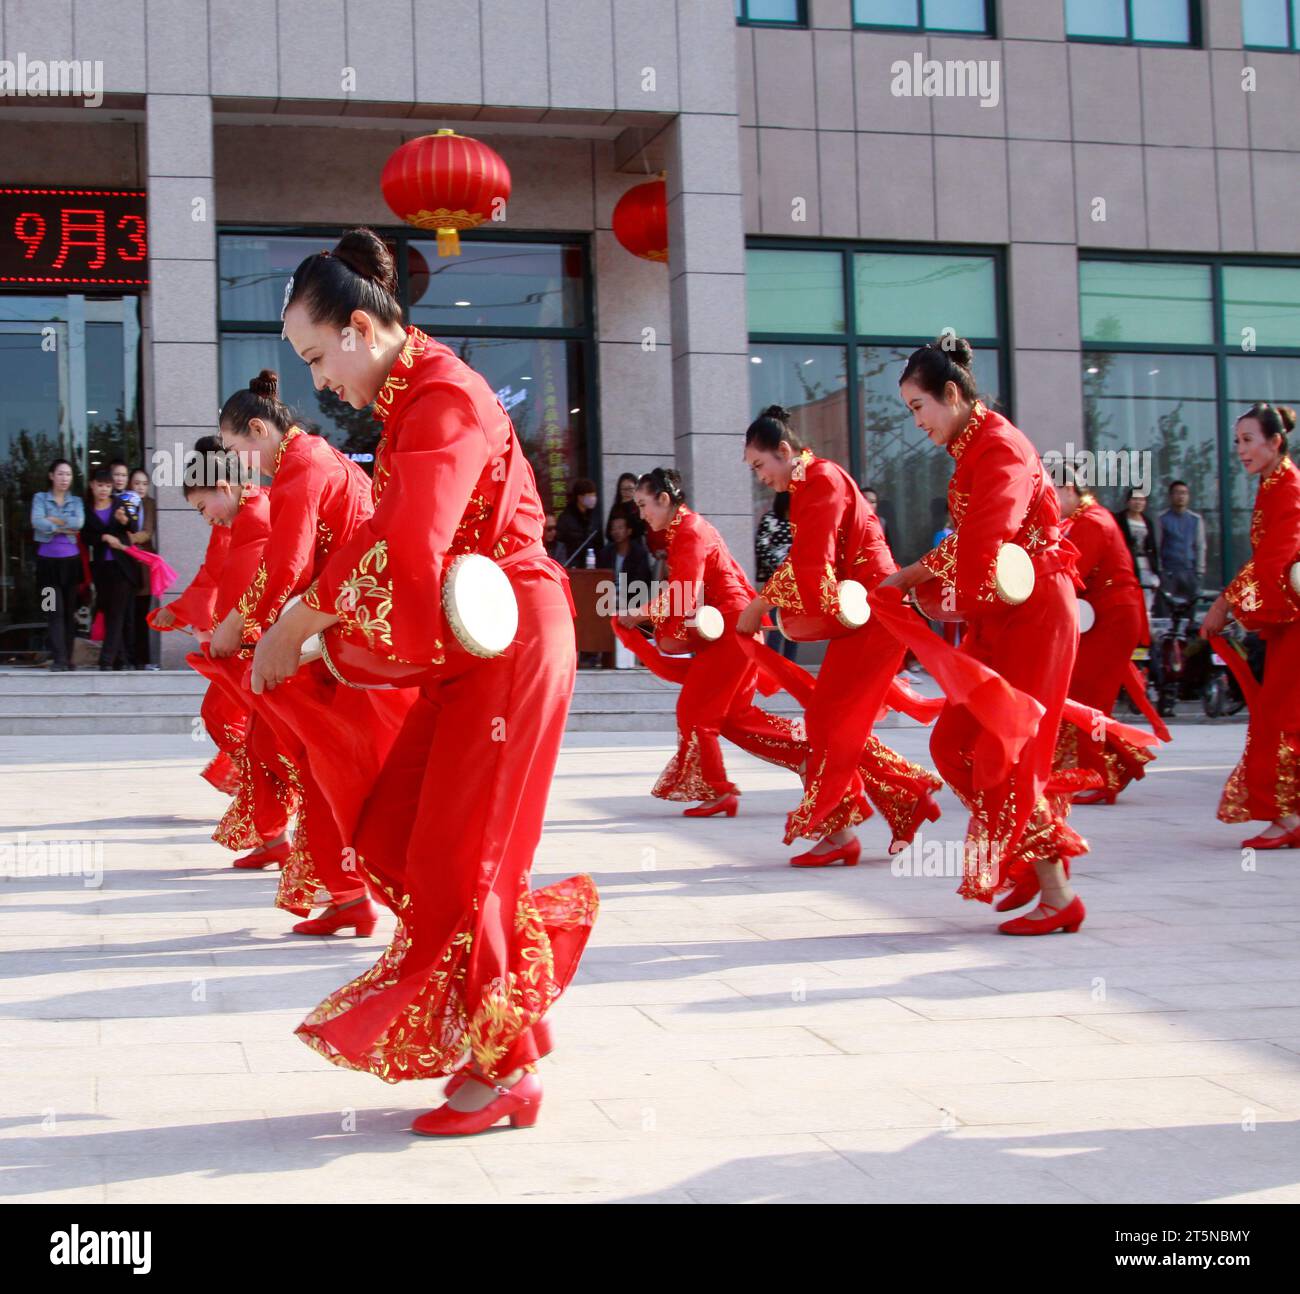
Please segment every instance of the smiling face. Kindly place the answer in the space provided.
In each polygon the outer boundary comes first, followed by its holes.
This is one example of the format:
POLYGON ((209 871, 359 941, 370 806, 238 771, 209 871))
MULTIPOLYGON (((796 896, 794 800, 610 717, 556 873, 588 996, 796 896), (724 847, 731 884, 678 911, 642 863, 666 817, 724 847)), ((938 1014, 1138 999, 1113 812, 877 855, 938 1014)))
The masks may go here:
POLYGON ((661 531, 667 528, 676 512, 676 507, 667 493, 654 494, 650 491, 638 487, 633 494, 642 520, 653 530, 661 531))
POLYGON ((238 455, 241 473, 245 479, 256 481, 258 473, 273 478, 275 471, 275 456, 285 436, 276 425, 259 418, 251 418, 243 432, 235 432, 233 428, 224 424, 218 430, 223 449, 238 455))
POLYGON ((231 524, 238 510, 239 496, 230 483, 224 481, 211 488, 194 489, 188 496, 188 501, 210 526, 231 524))
POLYGON ((1247 473, 1251 475, 1268 475, 1281 459, 1281 441, 1277 438, 1268 439, 1260 422, 1252 417, 1244 417, 1236 423, 1234 434, 1234 447, 1238 457, 1247 473))
POLYGON ((308 365, 316 390, 328 390, 360 411, 372 404, 389 372, 406 335, 400 324, 381 325, 366 311, 353 311, 346 328, 312 320, 304 303, 299 301, 289 307, 284 320, 285 335, 298 355, 308 365))
POLYGON ((776 493, 788 491, 791 480, 793 469, 798 456, 788 441, 781 440, 775 450, 765 450, 754 444, 746 445, 743 458, 755 477, 762 485, 776 493))
POLYGON ((72 467, 65 463, 59 463, 49 475, 52 491, 59 493, 65 493, 71 488, 73 477, 72 467))
POLYGON ((937 398, 909 379, 900 385, 900 397, 913 415, 915 425, 938 447, 945 447, 969 421, 970 405, 963 398, 955 382, 946 382, 942 398, 937 398))

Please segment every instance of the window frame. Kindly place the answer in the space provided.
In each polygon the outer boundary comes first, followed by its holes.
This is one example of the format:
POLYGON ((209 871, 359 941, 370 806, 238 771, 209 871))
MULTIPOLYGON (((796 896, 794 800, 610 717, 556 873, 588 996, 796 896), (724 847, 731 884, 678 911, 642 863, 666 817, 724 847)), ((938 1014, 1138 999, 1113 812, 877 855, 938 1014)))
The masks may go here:
POLYGON ((918 0, 919 24, 909 26, 864 22, 859 22, 856 17, 856 4, 850 0, 851 25, 853 30, 886 33, 903 33, 931 34, 946 37, 981 39, 996 39, 998 35, 996 27, 996 6, 993 0, 983 0, 985 30, 977 31, 931 26, 925 22, 925 0, 918 0))
POLYGON ((747 345, 782 345, 837 346, 846 350, 846 368, 849 459, 848 469, 855 481, 862 482, 863 448, 858 368, 860 347, 916 347, 934 340, 934 336, 891 334, 866 334, 857 331, 856 292, 853 257, 857 253, 951 256, 976 256, 994 261, 996 338, 968 338, 974 348, 998 351, 998 388, 1001 408, 1010 418, 1014 403, 1011 387, 1011 355, 1013 349, 1006 278, 1006 248, 1000 245, 812 239, 755 236, 745 238, 745 252, 769 250, 819 252, 832 251, 840 253, 845 328, 844 332, 806 333, 783 331, 747 332, 747 345))
POLYGON ((1187 5, 1189 37, 1187 41, 1160 41, 1140 40, 1133 38, 1133 0, 1125 0, 1125 20, 1127 35, 1123 37, 1072 35, 1066 27, 1066 42, 1137 48, 1204 49, 1204 27, 1201 10, 1201 0, 1182 0, 1187 5))
MULTIPOLYGON (((1090 352, 1100 352, 1210 356, 1214 359, 1217 438, 1216 460, 1219 477, 1219 497, 1215 502, 1222 536, 1220 577, 1224 586, 1243 562, 1246 554, 1238 555, 1231 523, 1231 491, 1225 487, 1233 469, 1228 431, 1231 408, 1228 397, 1227 360, 1238 357, 1300 358, 1300 345, 1292 347, 1260 345, 1248 353, 1226 339, 1224 328, 1225 303, 1223 285, 1223 269, 1237 267, 1300 269, 1300 258, 1265 255, 1204 254, 1196 255, 1123 250, 1080 249, 1078 260, 1079 267, 1085 262, 1159 263, 1210 266, 1212 340, 1207 343, 1167 343, 1144 341, 1090 341, 1083 337, 1080 310, 1080 383, 1082 391, 1082 360, 1090 352)), ((1085 448, 1092 449, 1087 426, 1083 428, 1085 448)))
MULTIPOLYGON (((464 325, 453 329, 440 326, 433 336, 577 341, 584 352, 582 393, 586 444, 585 463, 574 463, 575 473, 599 481, 602 455, 598 398, 595 284, 593 270, 592 234, 584 232, 494 229, 465 231, 459 235, 464 242, 541 243, 581 248, 583 261, 582 292, 584 323, 579 326, 546 326, 464 325)), ((215 260, 218 347, 222 333, 280 336, 280 322, 225 319, 221 307, 220 255, 222 235, 323 239, 323 246, 337 239, 339 225, 219 223, 217 227, 217 254, 215 260)), ((398 297, 406 324, 410 322, 407 244, 432 241, 432 232, 411 227, 373 225, 374 231, 383 239, 397 245, 398 297)))
POLYGON ((1247 43, 1244 38, 1244 12, 1243 16, 1243 50, 1286 54, 1300 52, 1300 9, 1298 9, 1298 0, 1284 0, 1286 8, 1288 33, 1288 42, 1285 46, 1269 45, 1255 45, 1247 43))
POLYGON ((738 26, 761 28, 793 30, 808 29, 808 0, 796 0, 796 19, 774 19, 752 18, 748 16, 749 0, 736 0, 744 12, 736 15, 736 22, 738 26))

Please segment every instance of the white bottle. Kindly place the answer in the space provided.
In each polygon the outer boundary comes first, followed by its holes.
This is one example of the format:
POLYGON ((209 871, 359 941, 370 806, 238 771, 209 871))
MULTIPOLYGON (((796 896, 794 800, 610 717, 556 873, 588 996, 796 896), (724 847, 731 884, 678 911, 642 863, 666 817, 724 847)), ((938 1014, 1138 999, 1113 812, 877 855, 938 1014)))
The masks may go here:
POLYGON ((594 569, 596 566, 596 555, 593 548, 589 547, 586 551, 585 558, 585 565, 587 569, 594 569))

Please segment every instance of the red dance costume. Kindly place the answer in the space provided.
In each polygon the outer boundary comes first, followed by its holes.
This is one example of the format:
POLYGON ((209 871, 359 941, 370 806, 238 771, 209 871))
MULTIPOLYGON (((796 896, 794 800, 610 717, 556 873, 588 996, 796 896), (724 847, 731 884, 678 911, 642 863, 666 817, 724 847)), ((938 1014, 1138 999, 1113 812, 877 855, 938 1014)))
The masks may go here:
MULTIPOLYGON (((1109 717, 1122 687, 1133 682, 1132 654, 1137 646, 1151 641, 1145 603, 1124 537, 1113 516, 1090 495, 1084 494, 1075 512, 1062 524, 1062 534, 1078 549, 1077 573, 1085 586, 1079 595, 1090 603, 1096 616, 1092 628, 1081 634, 1068 696, 1109 717)), ((1132 780, 1143 778, 1145 765, 1155 757, 1151 749, 1128 742, 1107 723, 1098 731, 1084 730, 1068 722, 1061 724, 1054 764, 1055 772, 1078 768, 1094 772, 1101 780, 1101 794, 1110 802, 1132 780)), ((1145 692, 1139 677, 1137 687, 1145 692)))
MULTIPOLYGON (((895 840, 910 842, 921 821, 939 817, 932 795, 942 784, 932 773, 900 756, 872 734, 872 726, 883 709, 904 656, 903 646, 882 624, 870 619, 864 627, 830 640, 806 714, 809 760, 802 803, 787 819, 786 844, 800 837, 817 840, 867 819, 873 803, 887 820, 895 840)), ((838 611, 838 583, 855 579, 870 591, 897 569, 877 516, 848 474, 838 465, 804 450, 794 467, 789 489, 792 544, 788 556, 761 591, 764 599, 784 612, 833 616, 838 611)))
POLYGON ((1227 780, 1218 811, 1219 820, 1235 823, 1251 820, 1273 821, 1300 812, 1300 659, 1300 602, 1290 584, 1290 569, 1300 556, 1300 469, 1286 456, 1259 485, 1250 530, 1252 555, 1223 593, 1238 621, 1247 629, 1261 634, 1266 643, 1264 678, 1250 705, 1250 717, 1243 756, 1227 780))
POLYGON ((966 705, 946 705, 933 730, 930 749, 939 772, 972 814, 966 836, 965 872, 959 893, 985 903, 1022 882, 1036 884, 1033 862, 1062 861, 1086 852, 1086 844, 1067 824, 1068 796, 1045 794, 1079 638, 1073 571, 1073 548, 1061 538, 1058 500, 1032 444, 1013 424, 977 401, 967 426, 948 443, 955 465, 947 496, 955 530, 920 563, 954 589, 957 606, 965 609, 967 629, 957 651, 989 668, 1010 686, 1042 706, 1043 715, 1014 762, 990 757, 996 741, 966 705), (1003 542, 1020 544, 1032 558, 1036 582, 1030 598, 1016 606, 1003 600, 995 587, 995 560, 1003 542))
POLYGON ((542 549, 543 511, 532 472, 508 416, 484 379, 416 328, 408 328, 407 341, 374 403, 385 430, 375 458, 375 514, 334 554, 305 601, 338 617, 343 632, 378 655, 425 670, 421 691, 362 811, 356 834, 358 864, 399 920, 392 944, 371 969, 321 1002, 297 1030, 305 1042, 333 1062, 392 1082, 446 1075, 470 1059, 490 1076, 502 1076, 538 1058, 534 1028, 571 980, 595 917, 597 897, 591 878, 580 875, 532 892, 528 880, 574 684, 576 652, 567 577, 542 549), (504 653, 489 660, 459 648, 443 608, 444 579, 454 558, 470 552, 492 557, 509 576, 520 612, 516 639, 504 653))

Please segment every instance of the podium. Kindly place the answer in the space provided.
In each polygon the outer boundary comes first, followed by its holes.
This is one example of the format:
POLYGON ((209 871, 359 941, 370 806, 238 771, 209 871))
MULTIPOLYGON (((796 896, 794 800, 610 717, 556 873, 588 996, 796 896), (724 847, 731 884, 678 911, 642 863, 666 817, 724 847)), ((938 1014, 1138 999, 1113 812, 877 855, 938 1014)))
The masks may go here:
POLYGON ((569 574, 572 595, 577 614, 575 625, 577 651, 581 654, 600 654, 602 668, 610 669, 614 668, 614 651, 615 639, 612 624, 608 616, 600 614, 598 609, 603 591, 608 597, 616 579, 611 569, 571 568, 569 574))

